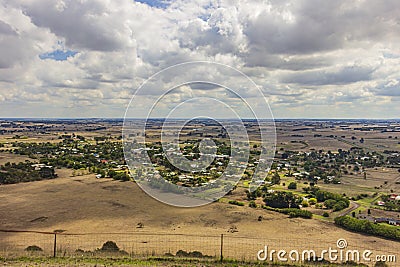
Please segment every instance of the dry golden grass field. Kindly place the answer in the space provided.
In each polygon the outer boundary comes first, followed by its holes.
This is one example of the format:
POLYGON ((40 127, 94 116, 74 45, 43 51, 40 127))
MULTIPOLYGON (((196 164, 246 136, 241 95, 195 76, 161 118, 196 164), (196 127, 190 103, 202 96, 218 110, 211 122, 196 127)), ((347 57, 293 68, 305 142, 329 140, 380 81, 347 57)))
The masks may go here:
MULTIPOLYGON (((319 250, 331 247, 336 248, 336 239, 345 238, 351 248, 371 249, 377 253, 393 253, 400 250, 400 243, 379 238, 345 231, 331 223, 316 219, 307 220, 298 218, 289 218, 284 215, 260 209, 252 209, 248 207, 240 207, 223 203, 215 203, 197 208, 178 208, 165 205, 148 196, 133 182, 121 182, 108 179, 97 179, 92 175, 70 177, 66 171, 58 179, 10 185, 0 185, 0 225, 2 229, 45 231, 63 230, 65 234, 90 234, 88 235, 59 236, 59 249, 65 253, 80 249, 93 251, 108 240, 114 240, 123 249, 131 253, 157 255, 169 252, 173 254, 180 249, 188 251, 198 250, 204 254, 214 256, 219 255, 220 234, 224 234, 224 252, 227 257, 252 260, 256 260, 256 253, 266 245, 275 249, 312 249, 319 250), (143 224, 143 228, 137 228, 139 223, 143 224), (233 234, 229 229, 238 229, 233 234), (263 221, 258 221, 259 216, 263 217, 263 221)), ((1 240, 1 251, 10 256, 15 248, 21 250, 30 245, 38 245, 51 253, 53 236, 22 233, 0 233, 1 240)))

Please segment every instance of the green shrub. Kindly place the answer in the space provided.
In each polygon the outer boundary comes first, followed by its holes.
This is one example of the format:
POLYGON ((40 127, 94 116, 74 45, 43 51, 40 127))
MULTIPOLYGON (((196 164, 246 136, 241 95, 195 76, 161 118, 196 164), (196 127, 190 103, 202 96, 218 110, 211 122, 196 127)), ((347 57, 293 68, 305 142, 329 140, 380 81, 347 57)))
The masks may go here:
POLYGON ((285 208, 281 209, 277 208, 273 208, 268 206, 262 206, 262 208, 268 210, 277 212, 281 213, 286 214, 292 217, 299 217, 303 218, 308 219, 312 218, 312 214, 310 211, 298 209, 299 208, 285 208), (293 214, 290 214, 291 213, 293 214))
POLYGON ((100 250, 103 251, 118 251, 120 250, 116 243, 112 241, 109 241, 105 242, 100 250))
POLYGON ((329 199, 324 201, 324 206, 328 209, 332 209, 336 203, 337 202, 333 199, 329 199))
POLYGON ((309 206, 309 202, 307 200, 303 200, 301 204, 303 208, 304 207, 308 207, 309 206))
POLYGON ((25 251, 43 251, 43 249, 38 246, 34 245, 30 246, 29 245, 26 249, 25 247, 25 251))
POLYGON ((317 203, 317 199, 315 198, 310 198, 308 202, 309 202, 310 205, 315 205, 317 203))
POLYGON ((249 206, 249 207, 253 208, 257 208, 257 203, 256 205, 255 201, 250 201, 249 206))
POLYGON ((328 212, 324 212, 322 216, 325 217, 329 217, 329 213, 328 212))
POLYGON ((312 217, 312 213, 310 211, 293 208, 289 208, 285 209, 280 209, 279 212, 286 214, 288 214, 291 218, 298 217, 304 218, 307 219, 311 219, 312 217))
POLYGON ((292 182, 288 185, 288 189, 297 189, 297 183, 296 182, 292 182))
POLYGON ((234 205, 240 206, 244 206, 244 204, 245 203, 241 202, 235 200, 231 200, 227 203, 234 205))
POLYGON ((333 211, 339 211, 344 209, 348 207, 347 206, 345 202, 343 201, 338 201, 333 207, 333 211))
MULTIPOLYGON (((187 252, 183 250, 178 250, 176 254, 177 257, 183 257, 200 258, 208 258, 211 256, 204 255, 202 252, 198 251, 187 252)), ((172 255, 172 256, 174 255, 170 254, 168 255, 172 255)))

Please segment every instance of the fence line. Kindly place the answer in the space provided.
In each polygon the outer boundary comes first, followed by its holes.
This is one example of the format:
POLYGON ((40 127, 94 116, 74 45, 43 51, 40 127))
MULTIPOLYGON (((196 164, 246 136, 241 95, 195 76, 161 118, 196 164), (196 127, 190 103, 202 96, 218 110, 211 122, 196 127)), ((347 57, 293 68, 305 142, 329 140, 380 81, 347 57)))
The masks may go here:
MULTIPOLYGON (((324 250, 330 247, 337 249, 335 239, 331 245, 325 241, 298 237, 286 240, 274 238, 261 238, 242 236, 228 233, 217 235, 208 234, 201 235, 177 233, 150 233, 146 232, 104 233, 76 233, 33 231, 11 230, 0 230, 0 255, 7 257, 15 257, 28 255, 33 256, 65 257, 70 256, 91 256, 100 257, 109 255, 123 257, 133 257, 137 258, 153 256, 170 257, 183 257, 219 260, 229 259, 242 261, 257 261, 257 253, 267 246, 271 250, 284 250, 288 252, 292 250, 315 250, 318 255, 324 250), (101 247, 108 241, 115 242, 119 250, 101 247)), ((374 247, 370 244, 348 244, 347 250, 371 250, 375 254, 397 256, 400 246, 399 242, 388 241, 386 247, 374 247)), ((395 260, 400 261, 400 258, 395 260)))

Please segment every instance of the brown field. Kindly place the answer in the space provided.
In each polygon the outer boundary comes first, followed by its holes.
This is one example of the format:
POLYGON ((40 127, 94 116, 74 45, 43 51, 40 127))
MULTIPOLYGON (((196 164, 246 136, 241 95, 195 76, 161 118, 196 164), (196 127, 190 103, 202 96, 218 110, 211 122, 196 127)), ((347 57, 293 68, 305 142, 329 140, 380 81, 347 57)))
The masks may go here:
POLYGON ((32 162, 34 161, 34 160, 26 156, 18 155, 19 154, 14 154, 7 152, 0 152, 0 165, 3 165, 8 162, 13 163, 26 162, 24 161, 28 160, 32 162))
POLYGON ((378 168, 374 169, 366 169, 367 179, 364 179, 363 173, 358 173, 351 175, 343 175, 341 178, 341 184, 325 184, 322 182, 317 185, 328 190, 329 191, 339 193, 344 193, 349 197, 364 193, 372 195, 373 193, 378 192, 390 194, 392 189, 393 192, 400 192, 400 184, 396 183, 400 178, 400 174, 397 169, 383 168, 378 168), (380 189, 375 189, 376 186, 380 189))
POLYGON ((365 131, 353 130, 353 128, 360 127, 362 124, 349 125, 350 129, 343 129, 337 126, 332 128, 326 127, 307 127, 296 125, 292 125, 285 123, 277 123, 277 146, 278 148, 282 147, 288 150, 293 150, 308 151, 312 150, 337 151, 339 148, 347 150, 354 146, 362 147, 368 150, 380 151, 381 152, 385 150, 395 150, 400 151, 400 132, 382 132, 378 130, 372 131, 365 131), (306 146, 300 143, 294 143, 290 141, 302 141, 306 143, 306 146), (360 138, 364 138, 365 141, 362 145, 359 141, 360 138), (305 130, 293 131, 300 128, 304 128, 305 130), (321 137, 314 137, 314 134, 321 135, 321 137), (350 138, 353 136, 357 138, 355 141, 350 138), (331 135, 336 136, 335 138, 326 137, 331 135))
MULTIPOLYGON (((92 251, 108 240, 116 240, 127 251, 132 250, 150 253, 175 252, 180 249, 189 250, 199 250, 208 255, 218 255, 220 233, 225 235, 225 250, 227 255, 233 258, 243 258, 256 260, 256 252, 266 244, 275 249, 313 249, 317 250, 335 246, 337 238, 345 238, 350 247, 369 249, 386 253, 399 251, 400 243, 346 231, 328 222, 316 219, 290 219, 285 215, 263 210, 235 206, 223 203, 215 203, 197 208, 178 208, 165 205, 146 195, 132 182, 120 182, 107 179, 97 179, 92 175, 76 177, 66 177, 69 173, 64 173, 65 178, 20 184, 0 186, 0 225, 2 229, 46 231, 62 230, 67 234, 94 233, 88 236, 59 236, 65 250, 69 249, 73 251, 78 248, 92 251), (231 227, 238 228, 236 233, 227 232, 231 227), (137 228, 137 223, 142 223, 145 227, 137 228), (264 216, 262 221, 257 220, 259 216, 264 216)), ((0 233, 2 242, 0 251, 9 252, 14 248, 22 249, 30 245, 37 244, 51 251, 52 237, 34 234, 14 233, 0 233)))

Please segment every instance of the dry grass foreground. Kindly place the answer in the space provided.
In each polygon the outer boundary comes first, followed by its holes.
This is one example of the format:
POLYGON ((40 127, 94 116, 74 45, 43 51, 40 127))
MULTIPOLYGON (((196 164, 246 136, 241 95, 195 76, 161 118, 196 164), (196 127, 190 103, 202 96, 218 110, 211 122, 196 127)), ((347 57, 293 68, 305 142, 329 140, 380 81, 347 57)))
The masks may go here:
MULTIPOLYGON (((293 249, 321 249, 336 248, 336 239, 345 238, 351 248, 369 249, 377 253, 400 252, 400 243, 379 238, 346 231, 330 223, 315 219, 308 220, 297 218, 291 219, 284 215, 260 209, 252 209, 248 207, 240 207, 222 203, 215 203, 197 208, 178 208, 162 204, 147 195, 133 182, 121 182, 108 179, 97 179, 92 175, 76 177, 67 177, 44 181, 0 186, 0 229, 8 229, 45 231, 63 230, 65 234, 94 233, 90 235, 76 236, 59 236, 60 251, 81 249, 93 251, 108 240, 114 240, 123 249, 129 253, 145 252, 149 254, 161 255, 167 252, 174 254, 179 249, 190 251, 196 250, 211 256, 219 256, 220 234, 224 234, 224 257, 240 260, 256 260, 256 253, 266 245, 273 250, 285 249, 289 251, 293 249), (233 233, 227 231, 233 227, 238 231, 233 233), (143 224, 144 228, 136 228, 139 223, 143 224), (258 216, 263 216, 263 221, 258 221, 258 216)), ((52 253, 52 236, 48 236, 17 233, 0 233, 0 250, 8 250, 12 252, 13 248, 23 249, 30 245, 38 245, 52 253)))

